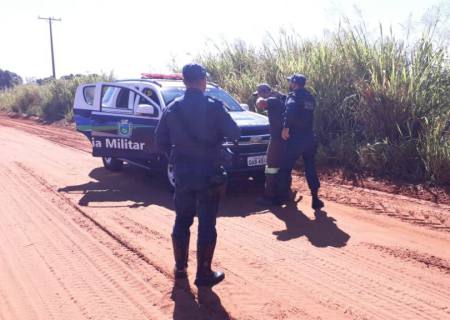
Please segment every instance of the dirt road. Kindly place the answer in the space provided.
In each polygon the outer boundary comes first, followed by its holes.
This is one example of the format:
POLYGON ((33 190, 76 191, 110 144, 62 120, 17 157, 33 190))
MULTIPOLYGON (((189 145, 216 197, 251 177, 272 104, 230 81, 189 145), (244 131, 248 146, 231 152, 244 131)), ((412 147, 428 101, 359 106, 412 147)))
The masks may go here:
MULTIPOLYGON (((326 197, 326 214, 315 218, 307 196, 296 206, 263 211, 252 204, 257 194, 250 182, 243 187, 240 182, 223 203, 218 221, 219 239, 214 266, 225 271, 227 279, 212 291, 200 291, 184 282, 174 286, 170 232, 174 216, 171 197, 159 179, 149 176, 139 169, 127 167, 120 173, 112 173, 103 169, 100 161, 89 154, 90 146, 82 136, 68 129, 39 126, 28 122, 0 117, 0 320, 71 319, 271 319, 450 319, 450 207, 373 191, 328 184, 321 190, 326 197)), ((195 240, 191 245, 189 279, 192 285, 195 269, 195 240)), ((304 192, 304 183, 298 182, 298 188, 304 192)))

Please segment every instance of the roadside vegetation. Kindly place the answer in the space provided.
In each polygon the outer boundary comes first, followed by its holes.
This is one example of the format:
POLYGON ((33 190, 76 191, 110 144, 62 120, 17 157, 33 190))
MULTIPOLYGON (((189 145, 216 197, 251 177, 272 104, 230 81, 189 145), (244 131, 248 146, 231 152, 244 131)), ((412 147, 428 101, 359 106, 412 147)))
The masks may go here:
POLYGON ((321 41, 305 40, 293 32, 284 31, 257 47, 253 47, 242 41, 228 42, 216 44, 215 49, 201 55, 200 60, 207 68, 212 80, 252 107, 255 101, 251 95, 258 83, 266 82, 283 92, 287 92, 286 76, 296 73, 304 73, 309 79, 307 85, 317 98, 316 121, 316 132, 320 141, 318 159, 322 165, 337 165, 349 169, 353 172, 363 171, 413 182, 426 181, 436 184, 450 184, 450 77, 449 48, 442 42, 436 41, 436 25, 431 26, 419 37, 413 40, 396 38, 392 33, 386 34, 382 27, 377 37, 370 36, 364 28, 347 25, 321 41))
POLYGON ((72 110, 75 92, 77 87, 81 84, 102 81, 112 81, 113 75, 71 75, 56 79, 50 78, 22 85, 17 85, 2 91, 0 89, 0 111, 11 112, 28 116, 36 116, 47 122, 52 122, 64 119, 70 122, 73 116, 72 110))

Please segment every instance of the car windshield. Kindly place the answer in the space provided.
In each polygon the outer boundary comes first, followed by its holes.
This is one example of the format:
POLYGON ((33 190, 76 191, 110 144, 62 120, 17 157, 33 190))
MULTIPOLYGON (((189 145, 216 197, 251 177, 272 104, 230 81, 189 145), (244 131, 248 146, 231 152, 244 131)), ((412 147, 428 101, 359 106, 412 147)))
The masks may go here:
MULTIPOLYGON (((205 94, 223 102, 226 108, 230 111, 236 112, 239 111, 243 111, 242 107, 240 106, 238 102, 225 91, 219 88, 212 87, 214 88, 207 88, 205 94)), ((181 96, 185 93, 186 88, 182 87, 167 87, 162 89, 162 94, 166 105, 168 105, 175 99, 181 96)))

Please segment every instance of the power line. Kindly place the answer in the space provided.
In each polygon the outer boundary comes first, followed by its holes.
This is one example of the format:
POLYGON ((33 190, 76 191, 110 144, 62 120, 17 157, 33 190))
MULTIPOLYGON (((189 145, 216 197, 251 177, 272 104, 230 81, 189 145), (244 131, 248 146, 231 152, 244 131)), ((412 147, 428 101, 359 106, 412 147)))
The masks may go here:
POLYGON ((54 52, 53 43, 52 26, 52 22, 55 21, 61 21, 61 18, 47 17, 42 17, 38 16, 38 19, 44 20, 48 20, 49 24, 50 36, 51 54, 52 66, 52 70, 53 78, 56 78, 55 67, 54 52))

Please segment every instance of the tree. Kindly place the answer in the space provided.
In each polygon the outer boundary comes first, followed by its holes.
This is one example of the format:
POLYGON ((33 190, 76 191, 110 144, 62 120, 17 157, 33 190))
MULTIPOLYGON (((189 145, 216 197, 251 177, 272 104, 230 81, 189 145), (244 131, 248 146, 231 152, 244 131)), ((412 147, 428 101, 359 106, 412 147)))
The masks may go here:
POLYGON ((21 77, 15 73, 7 70, 4 70, 0 69, 0 89, 5 89, 10 88, 16 85, 22 84, 23 82, 21 77))

